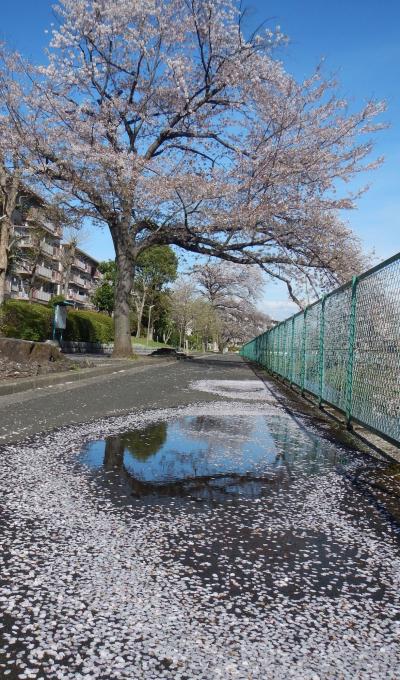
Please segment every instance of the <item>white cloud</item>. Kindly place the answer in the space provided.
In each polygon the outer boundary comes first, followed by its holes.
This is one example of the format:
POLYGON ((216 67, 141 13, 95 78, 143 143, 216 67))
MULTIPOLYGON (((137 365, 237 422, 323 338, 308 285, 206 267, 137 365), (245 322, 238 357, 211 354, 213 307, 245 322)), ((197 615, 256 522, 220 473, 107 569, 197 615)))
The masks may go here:
POLYGON ((260 310, 267 314, 272 318, 280 321, 285 319, 300 311, 298 307, 294 302, 287 300, 264 300, 259 306, 260 310))

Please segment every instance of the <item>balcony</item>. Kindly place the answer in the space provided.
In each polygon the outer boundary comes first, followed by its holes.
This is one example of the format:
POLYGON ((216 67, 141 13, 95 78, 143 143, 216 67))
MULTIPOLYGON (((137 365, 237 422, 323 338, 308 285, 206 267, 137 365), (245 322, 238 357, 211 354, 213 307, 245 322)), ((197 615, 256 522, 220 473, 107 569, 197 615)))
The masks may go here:
POLYGON ((40 265, 38 265, 36 269, 36 274, 41 277, 52 281, 53 279, 53 270, 44 266, 40 265))
POLYGON ((23 237, 25 238, 20 238, 17 243, 18 246, 23 247, 27 247, 31 248, 34 247, 34 242, 31 237, 23 237))
POLYGON ((80 287, 87 288, 89 287, 90 283, 88 280, 78 275, 72 275, 71 279, 71 283, 72 282, 80 286, 80 287))
POLYGON ((47 229, 53 233, 56 234, 58 234, 60 230, 53 224, 47 220, 41 220, 41 224, 47 229))
POLYGON ((19 290, 14 290, 16 289, 12 288, 10 294, 10 295, 12 299, 25 300, 29 300, 29 296, 27 292, 19 290))
POLYGON ((52 280, 57 283, 61 283, 62 278, 61 276, 61 272, 54 270, 52 270, 52 280))
POLYGON ((87 273, 90 273, 91 269, 89 264, 84 262, 83 261, 76 258, 75 258, 73 262, 73 267, 75 267, 87 273))
POLYGON ((15 273, 19 275, 27 275, 31 274, 32 269, 31 264, 29 261, 24 260, 17 264, 15 268, 15 273))
POLYGON ((41 250, 52 258, 59 259, 60 255, 60 253, 59 249, 52 244, 47 243, 46 241, 42 241, 41 244, 41 250))
POLYGON ((32 295, 33 299, 36 299, 43 302, 47 302, 51 299, 52 295, 53 294, 42 290, 36 290, 35 288, 32 295))
POLYGON ((70 290, 69 292, 68 299, 69 299, 84 305, 88 304, 89 300, 89 296, 87 295, 81 295, 75 291, 70 290))
MULTIPOLYGON (((53 259, 59 260, 60 256, 60 249, 44 241, 40 241, 40 249, 45 255, 49 256, 53 259)), ((22 248, 27 248, 38 249, 38 244, 30 237, 25 237, 18 240, 18 246, 22 248)))
POLYGON ((61 236, 61 229, 45 219, 42 219, 40 215, 36 212, 31 212, 33 213, 26 218, 26 225, 29 229, 32 225, 42 227, 42 228, 59 237, 61 236))

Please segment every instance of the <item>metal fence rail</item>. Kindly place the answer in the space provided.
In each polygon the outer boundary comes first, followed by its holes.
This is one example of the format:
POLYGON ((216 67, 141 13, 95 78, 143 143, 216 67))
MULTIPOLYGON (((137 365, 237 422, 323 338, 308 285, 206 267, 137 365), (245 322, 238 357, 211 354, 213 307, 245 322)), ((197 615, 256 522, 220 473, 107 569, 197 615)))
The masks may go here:
POLYGON ((322 298, 302 311, 245 344, 239 352, 243 357, 256 362, 270 371, 318 398, 319 404, 324 402, 337 408, 345 414, 348 426, 352 421, 363 425, 395 444, 400 445, 400 257, 399 253, 322 298))

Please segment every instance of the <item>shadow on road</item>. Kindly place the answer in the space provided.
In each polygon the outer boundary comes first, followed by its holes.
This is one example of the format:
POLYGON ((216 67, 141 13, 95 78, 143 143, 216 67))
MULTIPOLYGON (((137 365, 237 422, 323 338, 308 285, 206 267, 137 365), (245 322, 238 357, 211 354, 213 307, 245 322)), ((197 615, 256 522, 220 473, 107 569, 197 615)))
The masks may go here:
POLYGON ((198 357, 198 358, 194 356, 190 362, 209 366, 213 366, 230 367, 235 368, 240 365, 243 366, 245 365, 243 361, 240 357, 232 357, 232 359, 222 359, 215 357, 198 357))

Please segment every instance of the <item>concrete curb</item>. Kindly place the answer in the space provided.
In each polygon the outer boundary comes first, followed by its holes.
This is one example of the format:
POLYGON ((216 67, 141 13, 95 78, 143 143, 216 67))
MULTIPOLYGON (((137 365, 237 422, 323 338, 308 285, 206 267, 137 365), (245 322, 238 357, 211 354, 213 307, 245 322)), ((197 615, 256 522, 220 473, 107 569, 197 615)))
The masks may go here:
POLYGON ((94 377, 117 373, 124 371, 134 371, 138 368, 175 364, 177 360, 171 361, 171 358, 156 361, 148 360, 147 357, 134 360, 114 360, 115 364, 98 366, 91 368, 85 368, 46 375, 41 375, 30 378, 24 378, 14 381, 6 381, 0 382, 0 396, 4 396, 17 393, 23 392, 40 387, 45 387, 60 384, 64 382, 75 382, 94 377))

